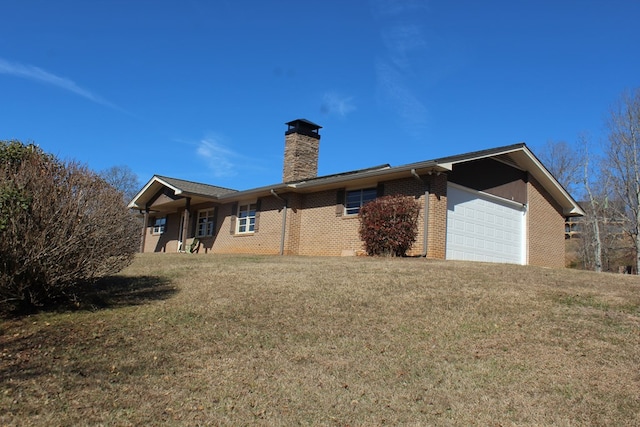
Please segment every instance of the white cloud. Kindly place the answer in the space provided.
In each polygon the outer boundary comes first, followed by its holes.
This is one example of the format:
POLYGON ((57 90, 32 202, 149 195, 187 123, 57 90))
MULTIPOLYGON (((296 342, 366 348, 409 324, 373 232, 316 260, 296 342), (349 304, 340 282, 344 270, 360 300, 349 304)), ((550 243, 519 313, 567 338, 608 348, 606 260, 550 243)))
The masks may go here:
POLYGON ((215 177, 219 178, 224 177, 231 177, 236 175, 236 166, 233 161, 233 159, 238 157, 238 154, 232 150, 224 146, 217 137, 210 136, 199 141, 196 151, 196 153, 200 159, 206 163, 208 167, 215 177))
POLYGON ((353 102, 353 97, 348 97, 342 96, 337 93, 333 92, 327 92, 323 97, 321 108, 321 112, 327 114, 336 114, 342 117, 344 117, 351 112, 357 110, 353 102))
POLYGON ((91 101, 114 109, 121 110, 120 108, 100 97, 92 92, 77 85, 74 81, 48 72, 38 67, 13 62, 13 63, 0 58, 0 74, 5 74, 23 78, 47 84, 66 90, 91 101))
POLYGON ((372 0, 371 3, 373 15, 379 18, 384 18, 415 13, 429 8, 429 2, 425 0, 372 0))
POLYGON ((391 58, 397 66, 408 69, 411 65, 410 56, 413 52, 418 53, 427 47, 426 39, 420 26, 408 23, 403 25, 396 25, 382 30, 382 38, 391 58))
POLYGON ((378 88, 381 96, 396 112, 409 131, 417 136, 421 134, 427 125, 428 119, 428 109, 418 98, 405 82, 405 78, 402 72, 393 67, 390 63, 382 61, 378 61, 376 67, 376 71, 378 83, 378 88))
POLYGON ((384 48, 375 64, 377 94, 380 103, 384 105, 398 117, 406 131, 416 137, 421 137, 428 126, 429 114, 425 101, 421 97, 420 88, 425 84, 425 74, 430 71, 424 67, 429 57, 429 46, 424 19, 425 13, 429 8, 426 0, 371 0, 372 10, 380 25, 380 33, 384 48))

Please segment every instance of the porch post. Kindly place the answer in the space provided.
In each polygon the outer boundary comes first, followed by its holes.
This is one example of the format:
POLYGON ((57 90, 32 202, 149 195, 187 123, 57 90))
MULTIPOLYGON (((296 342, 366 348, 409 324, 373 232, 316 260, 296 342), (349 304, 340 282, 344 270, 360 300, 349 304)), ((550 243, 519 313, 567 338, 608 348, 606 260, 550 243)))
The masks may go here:
POLYGON ((190 202, 191 198, 187 196, 186 200, 186 204, 184 214, 184 221, 182 225, 183 229, 182 230, 182 251, 186 252, 187 241, 189 229, 190 219, 190 202))
POLYGON ((141 233, 140 246, 140 253, 144 253, 145 244, 146 238, 146 230, 148 223, 149 214, 148 210, 145 210, 143 216, 143 221, 141 233))

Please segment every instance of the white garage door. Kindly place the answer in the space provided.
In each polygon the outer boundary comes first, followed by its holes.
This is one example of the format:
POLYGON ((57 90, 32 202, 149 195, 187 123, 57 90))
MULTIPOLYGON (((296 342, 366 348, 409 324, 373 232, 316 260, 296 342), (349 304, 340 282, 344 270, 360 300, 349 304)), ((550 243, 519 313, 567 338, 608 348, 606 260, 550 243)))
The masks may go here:
POLYGON ((446 258, 453 260, 462 260, 506 263, 525 264, 524 230, 525 208, 520 204, 469 189, 450 183, 447 190, 447 225, 446 258))

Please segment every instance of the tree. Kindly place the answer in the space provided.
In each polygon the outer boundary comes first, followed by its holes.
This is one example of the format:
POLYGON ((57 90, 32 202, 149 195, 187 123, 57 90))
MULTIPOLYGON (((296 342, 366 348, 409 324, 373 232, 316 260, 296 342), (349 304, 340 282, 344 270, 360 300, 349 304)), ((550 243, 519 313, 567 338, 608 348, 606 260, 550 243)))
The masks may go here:
POLYGON ((595 192, 591 190, 593 177, 596 173, 589 161, 588 144, 586 135, 581 135, 580 140, 582 147, 573 147, 567 142, 550 140, 539 150, 538 155, 540 159, 551 173, 567 191, 575 196, 579 188, 579 184, 583 185, 584 193, 583 198, 582 206, 586 214, 581 223, 580 240, 571 246, 578 250, 583 267, 598 271, 602 271, 602 244, 599 218, 601 204, 595 192))
POLYGON ((122 193, 124 199, 127 203, 132 200, 138 192, 141 186, 138 177, 129 166, 123 165, 118 166, 113 166, 100 172, 100 176, 108 183, 114 187, 122 193))
POLYGON ((403 256, 416 240, 418 216, 420 208, 419 204, 410 197, 396 195, 378 198, 364 205, 360 210, 359 215, 360 223, 359 234, 365 245, 366 250, 369 255, 403 256))
POLYGON ((586 227, 583 231, 583 245, 586 251, 585 258, 590 259, 591 254, 589 249, 593 249, 593 267, 596 272, 602 272, 602 254, 603 250, 601 220, 605 216, 606 202, 606 197, 597 197, 593 190, 590 182, 592 175, 590 171, 588 145, 586 138, 583 135, 584 151, 583 161, 584 167, 583 182, 587 197, 588 197, 585 222, 586 227))
POLYGON ((556 141, 550 140, 537 152, 540 159, 547 168, 560 184, 571 194, 575 194, 581 181, 580 178, 580 170, 583 162, 578 154, 579 150, 577 150, 568 143, 564 141, 556 141))
POLYGON ((98 278, 118 272, 131 262, 137 249, 138 225, 124 203, 121 193, 96 174, 78 163, 61 161, 32 144, 26 145, 18 141, 0 141, 0 309, 32 308, 44 305, 72 301, 78 297, 80 287, 98 278))
POLYGON ((610 179, 617 199, 621 201, 620 217, 624 219, 625 230, 632 241, 636 252, 635 257, 636 271, 640 271, 640 235, 639 231, 640 223, 640 87, 632 91, 624 92, 609 113, 607 122, 608 134, 608 143, 606 147, 606 154, 607 164, 605 169, 610 179))

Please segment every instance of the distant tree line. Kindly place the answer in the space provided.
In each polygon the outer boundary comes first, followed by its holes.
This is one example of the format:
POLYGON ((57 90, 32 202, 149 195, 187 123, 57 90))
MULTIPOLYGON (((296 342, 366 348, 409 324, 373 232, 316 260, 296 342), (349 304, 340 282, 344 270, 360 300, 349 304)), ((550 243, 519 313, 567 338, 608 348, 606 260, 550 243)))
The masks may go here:
POLYGON ((573 144, 563 141, 550 141, 536 153, 548 169, 558 180, 581 204, 586 216, 578 221, 579 227, 575 241, 570 244, 574 251, 573 266, 598 271, 622 271, 638 273, 640 267, 640 87, 623 93, 610 109, 605 119, 606 137, 604 141, 593 142, 587 135, 580 135, 573 144))

